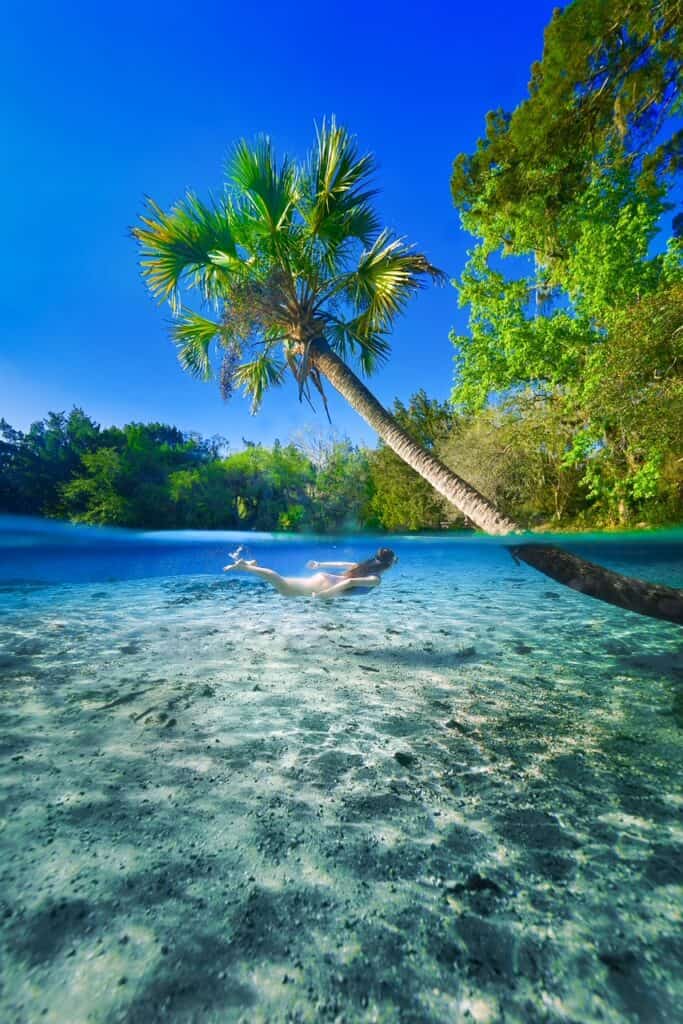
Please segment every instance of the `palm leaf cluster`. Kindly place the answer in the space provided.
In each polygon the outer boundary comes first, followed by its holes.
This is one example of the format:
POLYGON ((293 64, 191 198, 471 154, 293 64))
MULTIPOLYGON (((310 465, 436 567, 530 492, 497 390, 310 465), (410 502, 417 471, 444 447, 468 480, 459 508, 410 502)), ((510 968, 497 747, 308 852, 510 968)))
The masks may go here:
POLYGON ((299 396, 310 401, 313 388, 325 399, 321 379, 312 356, 312 346, 322 338, 343 360, 356 360, 366 375, 388 355, 390 327, 413 293, 429 278, 443 279, 443 275, 403 239, 382 228, 373 205, 374 157, 359 154, 355 139, 332 119, 317 130, 315 144, 306 161, 278 160, 269 137, 252 144, 238 142, 227 164, 223 195, 203 203, 191 192, 166 211, 150 199, 133 233, 140 245, 142 275, 156 300, 169 302, 173 313, 172 333, 183 368, 204 380, 217 374, 224 397, 241 386, 256 412, 268 388, 280 384, 290 370, 298 382, 299 396))

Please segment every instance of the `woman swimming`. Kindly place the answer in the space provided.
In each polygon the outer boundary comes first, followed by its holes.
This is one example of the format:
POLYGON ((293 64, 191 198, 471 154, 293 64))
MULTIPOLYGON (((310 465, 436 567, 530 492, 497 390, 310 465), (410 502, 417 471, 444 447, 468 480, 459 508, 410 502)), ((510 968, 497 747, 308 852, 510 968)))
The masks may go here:
POLYGON ((361 591, 378 586, 381 581, 381 575, 396 563, 397 557, 391 549, 381 547, 373 557, 361 562, 327 562, 309 561, 306 567, 312 570, 323 570, 329 568, 337 568, 344 569, 344 573, 336 574, 320 571, 309 577, 284 577, 273 570, 259 566, 255 560, 244 560, 240 556, 242 549, 240 548, 230 556, 235 559, 233 563, 224 567, 225 572, 239 571, 253 574, 269 583, 283 596, 308 596, 327 599, 354 591, 361 591))

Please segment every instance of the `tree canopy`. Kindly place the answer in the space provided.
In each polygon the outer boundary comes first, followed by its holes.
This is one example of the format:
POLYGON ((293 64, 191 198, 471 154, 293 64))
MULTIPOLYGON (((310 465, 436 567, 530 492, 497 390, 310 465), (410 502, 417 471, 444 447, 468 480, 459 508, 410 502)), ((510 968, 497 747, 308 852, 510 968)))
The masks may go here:
POLYGON ((281 384, 290 370, 298 384, 299 396, 310 400, 315 391, 325 400, 320 370, 311 356, 311 345, 320 338, 344 360, 357 360, 362 372, 368 375, 389 353, 388 329, 412 294, 428 279, 443 277, 420 252, 381 226, 372 202, 377 190, 373 187, 374 159, 371 154, 360 155, 354 138, 332 118, 319 127, 314 147, 305 160, 278 159, 270 138, 261 136, 253 145, 243 140, 233 146, 222 196, 203 202, 190 192, 166 213, 152 200, 133 233, 140 244, 142 274, 155 298, 170 302, 176 319, 172 331, 184 369, 206 380, 217 374, 224 398, 241 386, 256 412, 268 388, 281 384), (202 309, 187 307, 188 294, 193 294, 202 309))
POLYGON ((455 204, 461 211, 465 228, 484 240, 488 251, 534 252, 549 274, 566 259, 580 224, 564 215, 594 182, 597 168, 616 156, 626 161, 641 193, 656 193, 680 164, 682 134, 675 116, 681 112, 681 37, 683 20, 680 0, 575 0, 563 9, 556 9, 546 30, 542 60, 532 66, 528 98, 511 113, 499 109, 488 114, 485 133, 473 154, 461 154, 455 159, 451 184, 455 204))
POLYGON ((680 168, 683 134, 678 126, 681 107, 681 5, 676 0, 620 2, 613 0, 577 0, 555 12, 546 32, 543 59, 533 66, 528 98, 511 113, 493 111, 475 153, 457 156, 450 186, 464 226, 477 240, 458 284, 460 304, 469 308, 469 334, 452 337, 456 347, 455 402, 468 410, 482 409, 494 397, 527 388, 565 410, 565 419, 574 423, 565 454, 566 466, 583 464, 583 483, 589 497, 601 504, 606 520, 644 516, 645 505, 659 500, 662 519, 675 514, 680 501, 681 470, 675 454, 683 447, 680 414, 683 384, 681 316, 681 241, 670 201, 675 172, 680 168), (659 431, 652 428, 657 419, 667 424, 659 431))
POLYGON ((248 442, 242 451, 227 452, 225 440, 184 433, 170 425, 134 423, 103 429, 79 408, 68 414, 52 413, 23 433, 0 420, 0 512, 60 517, 83 523, 161 529, 176 528, 334 531, 358 527, 365 522, 370 483, 366 454, 343 438, 322 445, 315 463, 299 445, 275 443, 271 449, 248 442))

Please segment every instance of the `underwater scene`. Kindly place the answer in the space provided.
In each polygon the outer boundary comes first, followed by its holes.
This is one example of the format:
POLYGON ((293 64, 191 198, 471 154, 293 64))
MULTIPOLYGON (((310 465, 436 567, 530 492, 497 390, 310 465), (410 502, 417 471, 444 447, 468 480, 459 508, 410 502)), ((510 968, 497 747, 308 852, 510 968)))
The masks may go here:
MULTIPOLYGON (((137 534, 7 518, 0 521, 0 911, 3 971, 0 1020, 20 1024, 39 1022, 392 1022, 669 1022, 679 1018, 683 997, 682 876, 683 872, 683 635, 680 629, 581 596, 513 560, 503 542, 472 535, 322 537, 224 533, 137 534), (287 575, 305 574, 308 559, 358 561, 389 545, 400 559, 374 591, 332 600, 282 597, 262 580, 222 570, 239 544, 247 557, 287 575)), ((626 574, 683 587, 683 530, 666 533, 557 537, 559 545, 626 574)))

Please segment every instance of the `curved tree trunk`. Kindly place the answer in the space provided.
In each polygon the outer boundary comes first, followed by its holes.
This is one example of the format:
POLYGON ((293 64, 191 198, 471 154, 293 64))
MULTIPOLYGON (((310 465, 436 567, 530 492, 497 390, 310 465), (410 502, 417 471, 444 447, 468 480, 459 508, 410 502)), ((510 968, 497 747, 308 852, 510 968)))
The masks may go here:
MULTIPOLYGON (((524 532, 516 522, 498 511, 485 497, 412 439, 353 372, 329 347, 324 339, 316 339, 310 346, 310 360, 333 386, 366 421, 395 453, 482 530, 490 534, 501 535, 524 532)), ((584 594, 631 611, 683 625, 683 591, 627 577, 550 545, 523 544, 509 548, 512 555, 561 583, 584 594)))
POLYGON ((332 385, 366 421, 395 453, 482 530, 492 535, 506 535, 513 532, 523 532, 521 527, 513 520, 501 513, 481 494, 410 437, 353 372, 321 339, 311 344, 311 360, 332 385))

